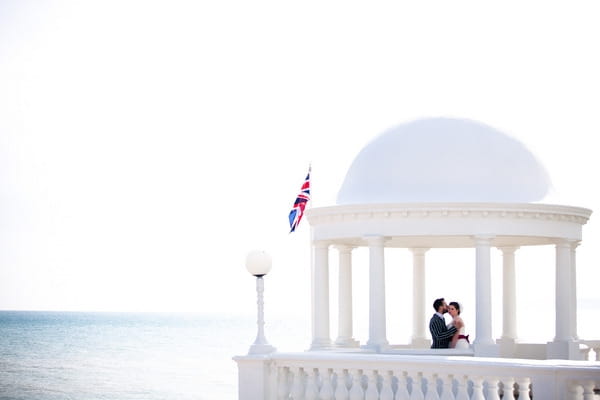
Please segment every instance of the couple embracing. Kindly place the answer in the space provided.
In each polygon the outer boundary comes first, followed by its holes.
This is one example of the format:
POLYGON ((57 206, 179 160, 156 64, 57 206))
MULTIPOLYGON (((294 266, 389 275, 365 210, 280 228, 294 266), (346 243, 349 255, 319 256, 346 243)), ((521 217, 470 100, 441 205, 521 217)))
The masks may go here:
POLYGON ((433 341, 431 348, 436 349, 449 348, 466 349, 470 349, 468 335, 464 335, 465 328, 460 313, 460 305, 456 302, 452 302, 448 305, 442 297, 434 301, 433 306, 436 312, 432 317, 430 321, 430 330, 433 341), (446 325, 444 314, 448 312, 453 317, 452 322, 446 325))

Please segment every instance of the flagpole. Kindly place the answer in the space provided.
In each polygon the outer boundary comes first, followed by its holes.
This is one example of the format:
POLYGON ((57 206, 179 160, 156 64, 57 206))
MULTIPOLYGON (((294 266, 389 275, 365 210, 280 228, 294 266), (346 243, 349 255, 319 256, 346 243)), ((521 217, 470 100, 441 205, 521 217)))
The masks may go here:
MULTIPOLYGON (((308 173, 311 177, 311 180, 312 181, 312 165, 312 161, 310 161, 309 164, 308 173)), ((309 207, 312 208, 312 202, 313 201, 311 201, 309 207)), ((311 200, 312 200, 312 191, 311 193, 311 200)), ((311 182, 311 187, 313 183, 311 182)))

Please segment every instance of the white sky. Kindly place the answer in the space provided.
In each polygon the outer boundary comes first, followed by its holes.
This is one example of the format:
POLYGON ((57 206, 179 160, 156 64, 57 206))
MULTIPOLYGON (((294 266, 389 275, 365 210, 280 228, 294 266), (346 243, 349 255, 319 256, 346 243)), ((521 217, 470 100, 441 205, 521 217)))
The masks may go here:
MULTIPOLYGON (((520 139, 546 166, 556 188, 551 202, 600 209, 600 192, 597 185, 600 90, 600 26, 594 2, 507 2, 497 3, 433 1, 415 5, 380 2, 357 5, 344 2, 284 2, 20 1, 0 0, 0 309, 255 312, 254 282, 243 266, 246 252, 259 247, 272 253, 275 265, 266 282, 267 314, 290 313, 306 318, 309 311, 309 229, 305 220, 296 234, 288 235, 287 215, 310 162, 313 168, 313 206, 332 205, 347 170, 358 151, 376 135, 395 124, 433 115, 474 119, 520 139)), ((471 280, 473 254, 461 252, 452 263, 447 253, 429 255, 429 276, 443 274, 446 278, 428 288, 428 296, 462 300, 468 309, 473 297, 460 289, 471 280)), ((598 306, 599 223, 595 213, 584 229, 584 241, 578 252, 578 292, 580 304, 598 306)), ((533 258, 538 263, 521 269, 520 295, 531 298, 531 305, 553 316, 553 250, 533 258)), ((391 335, 396 334, 397 315, 404 315, 411 276, 388 266, 388 311, 391 335)), ((365 276, 356 271, 355 288, 360 298, 365 276)), ((357 319, 364 320, 364 301, 357 302, 357 319)), ((552 333, 555 325, 546 318, 544 322, 552 333)), ((332 258, 332 287, 336 269, 332 258)))

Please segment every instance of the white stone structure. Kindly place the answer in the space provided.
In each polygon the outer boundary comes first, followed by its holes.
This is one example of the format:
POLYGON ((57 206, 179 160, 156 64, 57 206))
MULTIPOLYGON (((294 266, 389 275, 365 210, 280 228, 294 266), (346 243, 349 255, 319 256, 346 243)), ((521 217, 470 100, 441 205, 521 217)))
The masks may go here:
POLYGON ((582 228, 592 213, 584 208, 539 203, 549 191, 550 183, 545 170, 525 147, 511 138, 484 125, 469 121, 439 118, 418 121, 397 127, 378 137, 361 151, 350 168, 339 193, 337 205, 310 209, 306 215, 311 227, 312 255, 312 343, 308 352, 237 357, 240 376, 240 399, 491 399, 530 398, 557 399, 593 399, 595 390, 600 389, 600 361, 586 361, 589 347, 595 348, 596 360, 600 360, 600 342, 578 339, 576 320, 576 249, 582 239, 582 228), (431 314, 424 295, 426 288, 427 250, 436 248, 471 248, 475 267, 476 335, 471 350, 429 349, 430 339, 426 317, 431 314), (519 344, 516 320, 516 269, 519 247, 553 245, 555 252, 555 275, 556 323, 553 342, 538 344, 519 344), (413 328, 411 345, 400 347, 389 344, 386 333, 386 306, 385 251, 391 248, 408 248, 413 254, 413 328), (368 248, 369 302, 368 340, 360 345, 353 337, 352 269, 354 248, 368 248), (502 295, 503 324, 501 338, 492 338, 491 250, 494 246, 501 250, 503 270, 502 295), (332 250, 339 253, 338 336, 333 340, 330 330, 329 257, 332 250))
POLYGON ((429 334, 424 317, 431 313, 423 297, 425 289, 426 250, 433 248, 473 248, 476 277, 476 336, 473 346, 475 356, 523 356, 514 345, 516 337, 516 309, 515 254, 518 247, 554 244, 556 249, 556 324, 554 341, 547 346, 547 358, 580 359, 576 323, 575 281, 575 250, 581 239, 581 227, 588 219, 591 211, 580 208, 538 204, 483 203, 445 203, 405 204, 369 204, 340 206, 312 209, 308 215, 313 231, 314 261, 313 286, 313 336, 312 349, 331 347, 328 284, 322 277, 328 276, 328 253, 334 249, 340 252, 340 293, 339 310, 340 330, 337 345, 353 344, 351 326, 352 313, 351 284, 351 253, 353 248, 369 247, 369 338, 365 346, 379 352, 387 350, 385 302, 384 251, 388 248, 409 248, 413 254, 413 348, 429 347, 429 334), (492 336, 492 320, 490 251, 493 246, 499 248, 503 255, 503 332, 498 344, 492 336))

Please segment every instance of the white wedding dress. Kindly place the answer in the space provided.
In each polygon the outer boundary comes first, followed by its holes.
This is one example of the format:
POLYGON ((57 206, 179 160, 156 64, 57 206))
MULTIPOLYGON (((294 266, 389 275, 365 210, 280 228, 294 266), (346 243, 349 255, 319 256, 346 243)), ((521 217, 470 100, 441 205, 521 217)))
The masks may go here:
MULTIPOLYGON (((470 345, 466 338, 460 338, 460 336, 455 346, 456 349, 469 349, 470 347, 470 345)), ((459 335, 466 336, 465 335, 465 326, 461 327, 459 331, 459 335)))

